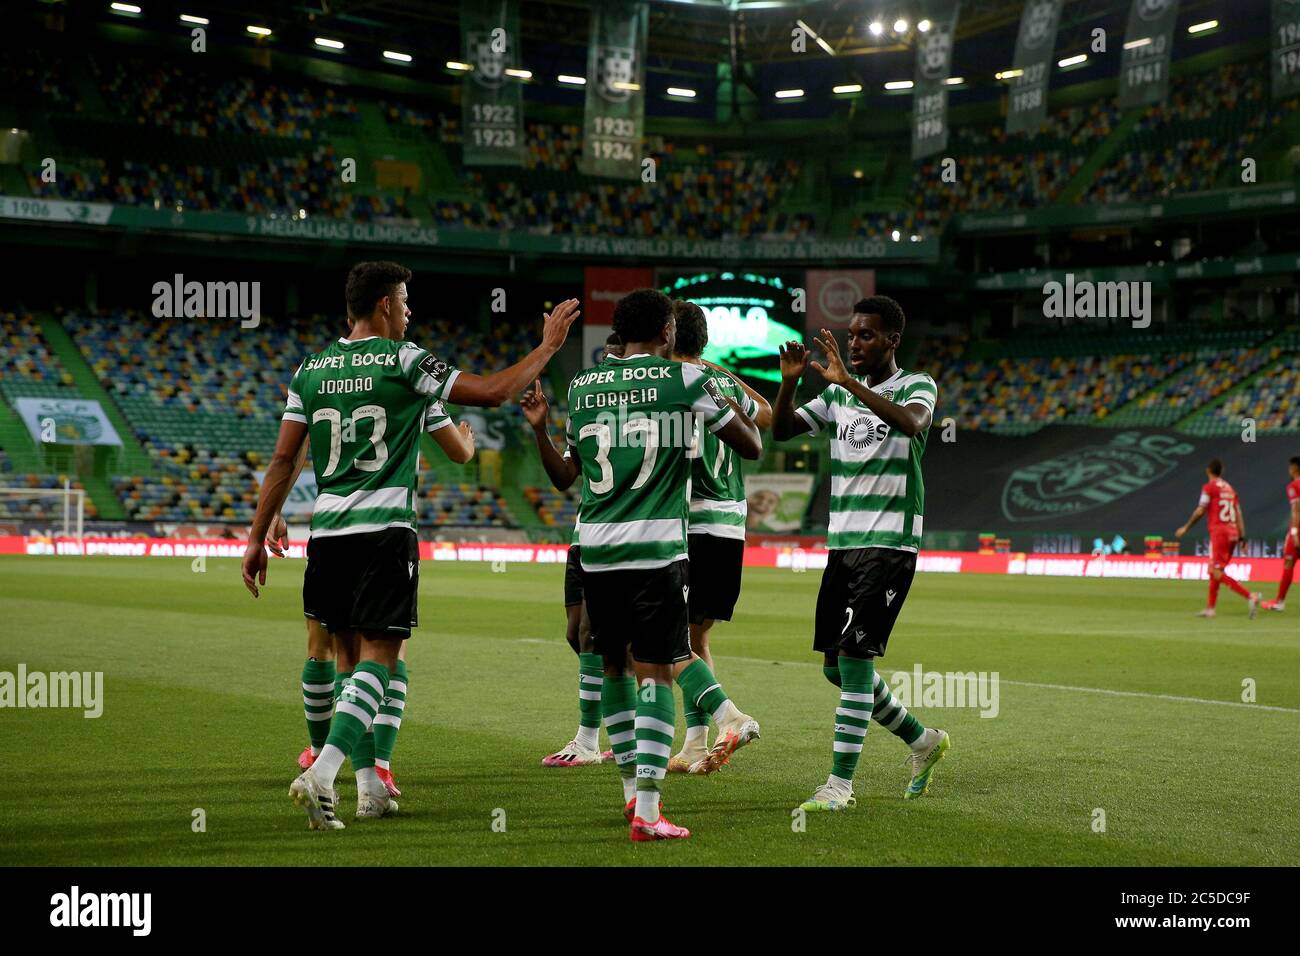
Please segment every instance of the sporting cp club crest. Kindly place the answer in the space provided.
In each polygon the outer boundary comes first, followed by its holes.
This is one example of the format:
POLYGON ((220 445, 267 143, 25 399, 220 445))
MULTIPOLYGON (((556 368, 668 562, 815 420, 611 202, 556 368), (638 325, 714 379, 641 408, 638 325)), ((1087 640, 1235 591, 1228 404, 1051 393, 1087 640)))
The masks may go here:
POLYGON ((636 82, 637 71, 636 53, 635 48, 603 46, 597 48, 597 88, 600 95, 609 102, 625 102, 634 91, 629 87, 636 82))
POLYGON ((953 38, 950 24, 935 24, 929 32, 924 35, 920 43, 918 54, 922 76, 930 80, 941 80, 946 78, 953 38))
POLYGON ((1069 517, 1113 502, 1162 478, 1176 467, 1178 458, 1193 451, 1193 446, 1166 436, 1123 432, 1106 445, 1082 447, 1013 472, 1004 488, 1002 502, 1003 515, 1010 521, 1030 521, 1069 517))
POLYGON ((469 32, 467 36, 468 54, 474 68, 471 75, 479 85, 490 88, 498 88, 502 83, 507 62, 507 51, 499 41, 496 46, 503 48, 498 52, 494 48, 494 41, 492 35, 486 32, 469 32))
POLYGON ((1048 40, 1056 10, 1056 0, 1030 0, 1022 21, 1020 43, 1026 49, 1035 50, 1048 40))
POLYGON ((1153 21, 1163 16, 1170 7, 1175 4, 1178 0, 1138 0, 1137 10, 1140 18, 1145 21, 1153 21))

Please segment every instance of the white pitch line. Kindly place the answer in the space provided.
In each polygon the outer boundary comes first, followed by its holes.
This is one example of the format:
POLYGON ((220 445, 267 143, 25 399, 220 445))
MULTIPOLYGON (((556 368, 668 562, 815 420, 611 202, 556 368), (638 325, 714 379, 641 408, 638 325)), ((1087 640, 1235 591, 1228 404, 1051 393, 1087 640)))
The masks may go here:
MULTIPOLYGON (((1242 708, 1300 715, 1300 708, 1296 708, 1200 698, 1185 696, 1119 690, 1108 688, 1097 688, 1010 680, 999 678, 999 683, 1016 686, 1108 695, 1242 708)), ((713 655, 729 662, 743 662, 768 665, 778 663, 784 666, 819 666, 816 662, 796 661, 779 661, 775 662, 757 658, 726 655, 713 655)), ((515 639, 520 643, 552 644, 556 641, 529 638, 515 639)), ((903 669, 902 673, 913 673, 903 669)), ((882 671, 882 674, 896 671, 882 671)))

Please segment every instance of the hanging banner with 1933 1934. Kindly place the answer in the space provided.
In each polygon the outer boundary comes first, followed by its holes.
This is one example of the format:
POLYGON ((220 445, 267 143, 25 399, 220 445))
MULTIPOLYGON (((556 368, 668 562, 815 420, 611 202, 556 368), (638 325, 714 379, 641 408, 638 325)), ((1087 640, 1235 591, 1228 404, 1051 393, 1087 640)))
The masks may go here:
POLYGON ((1300 0, 1272 0, 1272 96, 1277 100, 1300 94, 1300 0))
POLYGON ((1126 31, 1122 54, 1119 93, 1119 105, 1122 110, 1164 101, 1167 94, 1174 32, 1178 13, 1179 0, 1133 0, 1126 31))
POLYGON ((623 0, 597 0, 592 7, 590 44, 588 54, 582 171, 588 175, 627 178, 640 178, 645 94, 645 59, 648 23, 648 3, 623 0))
POLYGON ((948 89, 946 82, 950 75, 959 6, 958 0, 935 0, 926 7, 932 24, 929 30, 918 34, 915 73, 913 85, 912 159, 919 159, 946 149, 948 141, 947 111, 948 89))
POLYGON ((1010 82, 1007 115, 1007 133, 1025 132, 1033 134, 1046 119, 1048 86, 1060 13, 1063 0, 1026 0, 1021 19, 1013 64, 1015 73, 1010 82))
POLYGON ((522 62, 519 21, 518 0, 461 0, 462 49, 467 69, 462 84, 463 157, 466 165, 523 166, 525 154, 522 109, 522 79, 509 71, 520 71, 522 62))

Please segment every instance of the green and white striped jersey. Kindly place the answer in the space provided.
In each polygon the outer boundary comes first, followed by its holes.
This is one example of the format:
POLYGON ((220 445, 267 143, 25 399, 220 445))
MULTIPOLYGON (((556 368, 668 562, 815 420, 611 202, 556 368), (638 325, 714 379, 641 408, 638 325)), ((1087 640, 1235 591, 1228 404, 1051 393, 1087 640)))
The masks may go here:
MULTIPOLYGON (((795 410, 815 434, 828 425, 835 429, 831 436, 832 475, 828 543, 830 549, 880 547, 917 552, 921 543, 924 507, 924 486, 921 465, 928 429, 912 437, 891 433, 891 428, 840 385, 830 385, 814 400, 795 410)), ((937 385, 929 374, 900 370, 870 390, 898 404, 922 404, 933 413, 937 398, 937 385)), ((865 386, 865 377, 854 377, 865 386)))
POLYGON ((393 527, 416 528, 414 503, 418 466, 419 433, 452 424, 439 403, 446 399, 459 372, 415 344, 370 337, 356 340, 340 339, 302 363, 290 384, 283 419, 307 424, 318 493, 311 524, 312 537, 367 533, 393 527))
POLYGON ((569 416, 566 431, 569 452, 581 465, 583 486, 578 533, 584 571, 654 569, 688 557, 686 538, 689 509, 690 452, 697 423, 711 432, 719 431, 735 414, 704 369, 642 353, 624 358, 613 357, 574 378, 568 393, 569 416))
MULTIPOLYGON (((718 537, 744 540, 747 509, 743 475, 737 453, 713 434, 704 429, 697 433, 698 444, 692 453, 697 456, 693 461, 689 523, 688 532, 709 534, 718 537)), ((751 419, 757 411, 757 404, 730 375, 704 366, 703 371, 715 382, 721 394, 734 400, 751 419)))

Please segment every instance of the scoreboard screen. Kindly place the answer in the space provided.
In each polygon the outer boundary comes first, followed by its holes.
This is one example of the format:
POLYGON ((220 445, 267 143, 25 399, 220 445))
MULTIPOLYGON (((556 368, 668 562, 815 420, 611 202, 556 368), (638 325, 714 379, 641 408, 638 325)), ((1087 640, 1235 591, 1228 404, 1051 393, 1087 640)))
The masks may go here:
POLYGON ((709 340, 703 358, 746 375, 779 381, 778 346, 790 339, 803 340, 803 316, 794 312, 792 305, 797 290, 802 287, 802 275, 712 270, 692 273, 660 272, 659 286, 670 298, 688 300, 700 306, 708 320, 709 340))

